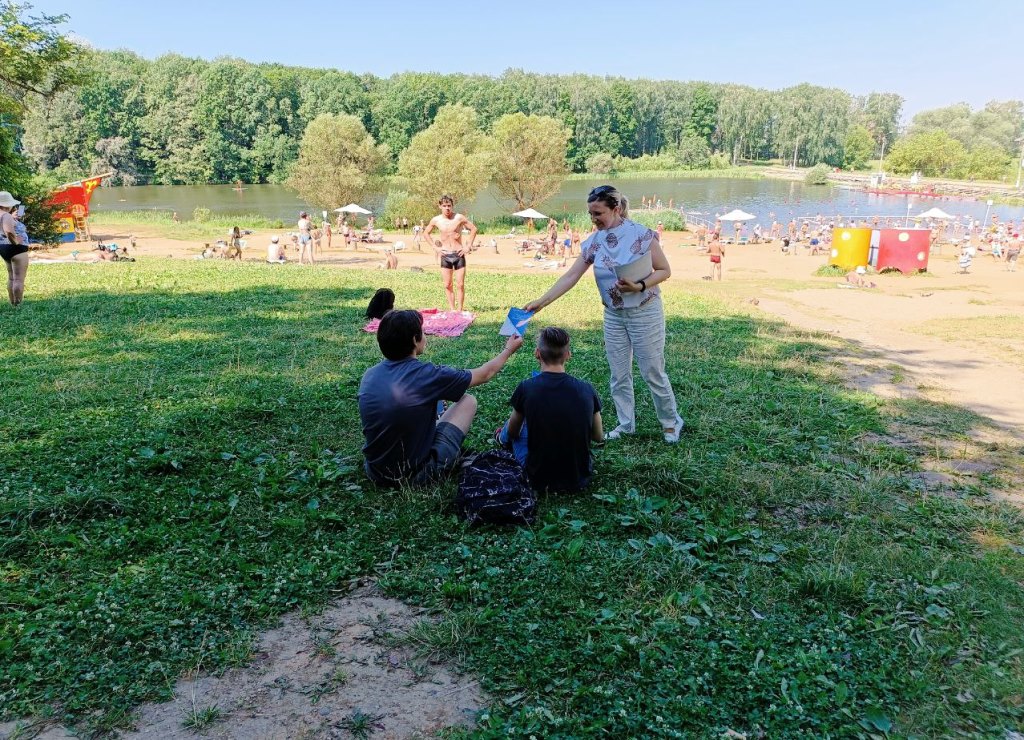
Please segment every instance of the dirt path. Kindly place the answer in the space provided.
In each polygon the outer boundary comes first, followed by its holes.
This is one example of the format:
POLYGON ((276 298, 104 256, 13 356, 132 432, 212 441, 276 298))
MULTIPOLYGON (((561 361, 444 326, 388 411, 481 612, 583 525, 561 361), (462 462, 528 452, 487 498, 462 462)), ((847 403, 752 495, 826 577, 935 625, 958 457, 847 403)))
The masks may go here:
MULTIPOLYGON (((797 327, 829 333, 854 342, 872 353, 875 359, 900 368, 912 376, 917 385, 929 388, 933 398, 967 408, 1004 426, 1024 432, 1024 373, 1018 368, 957 344, 910 332, 900 327, 896 320, 871 320, 869 311, 856 311, 857 315, 850 315, 850 302, 876 300, 859 290, 853 301, 840 305, 831 304, 821 291, 802 291, 783 295, 772 292, 759 300, 759 307, 797 327)), ((884 387, 891 382, 866 368, 860 368, 853 376, 852 381, 861 388, 886 394, 884 387)), ((878 296, 885 304, 891 304, 892 316, 903 315, 903 302, 943 301, 934 295, 925 298, 906 298, 891 300, 878 296)), ((935 309, 936 314, 948 310, 948 304, 935 309)), ((1000 315, 989 308, 980 315, 1000 315)))
MULTIPOLYGON (((458 673, 419 648, 425 632, 434 624, 423 611, 381 596, 371 583, 330 604, 321 614, 306 619, 296 613, 285 616, 279 626, 262 634, 248 665, 216 675, 204 674, 202 665, 177 681, 173 700, 140 706, 135 730, 117 735, 128 740, 291 740, 295 738, 333 738, 372 737, 385 739, 431 737, 450 727, 471 727, 489 701, 473 677, 458 673)), ((63 740, 74 736, 67 728, 39 723, 0 723, 0 738, 31 737, 41 740, 63 740)))

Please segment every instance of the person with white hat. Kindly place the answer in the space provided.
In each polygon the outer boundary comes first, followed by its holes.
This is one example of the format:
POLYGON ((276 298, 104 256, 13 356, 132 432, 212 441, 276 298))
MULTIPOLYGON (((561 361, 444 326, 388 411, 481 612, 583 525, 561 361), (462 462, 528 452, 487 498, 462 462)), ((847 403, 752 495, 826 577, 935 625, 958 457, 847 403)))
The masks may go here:
POLYGON ((8 273, 8 294, 11 305, 18 306, 23 299, 25 279, 29 265, 28 240, 21 235, 19 225, 13 214, 20 204, 8 191, 0 191, 0 254, 6 265, 8 273))
POLYGON ((271 239, 267 249, 267 256, 266 260, 268 263, 283 264, 286 260, 284 250, 280 244, 280 236, 274 235, 271 239))

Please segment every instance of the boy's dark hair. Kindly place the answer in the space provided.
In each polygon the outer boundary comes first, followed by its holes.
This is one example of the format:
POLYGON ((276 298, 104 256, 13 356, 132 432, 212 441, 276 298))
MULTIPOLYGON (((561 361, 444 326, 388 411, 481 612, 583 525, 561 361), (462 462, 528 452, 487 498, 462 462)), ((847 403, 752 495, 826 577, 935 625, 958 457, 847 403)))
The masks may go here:
POLYGON ((393 310, 386 313, 379 323, 377 334, 377 340, 383 355, 390 360, 401 360, 407 358, 413 353, 416 342, 422 338, 422 315, 416 310, 393 310))
POLYGON ((440 205, 447 203, 454 205, 454 201, 451 195, 444 194, 440 196, 438 203, 440 205))
POLYGON ((369 302, 365 315, 367 319, 381 319, 386 313, 394 308, 395 300, 395 295, 393 291, 387 288, 382 288, 377 290, 369 302))
POLYGON ((570 341, 569 334, 563 329, 556 327, 546 327, 540 332, 537 342, 537 347, 542 361, 546 364, 558 364, 565 361, 569 347, 570 341))

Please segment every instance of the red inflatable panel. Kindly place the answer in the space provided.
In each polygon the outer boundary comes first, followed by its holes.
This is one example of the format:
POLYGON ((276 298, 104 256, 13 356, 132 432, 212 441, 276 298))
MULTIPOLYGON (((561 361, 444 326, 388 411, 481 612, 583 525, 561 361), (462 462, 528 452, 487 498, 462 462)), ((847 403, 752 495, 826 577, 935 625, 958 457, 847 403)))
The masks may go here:
POLYGON ((895 268, 905 274, 927 269, 929 256, 930 234, 929 229, 879 229, 880 234, 876 269, 880 271, 889 268, 895 268))

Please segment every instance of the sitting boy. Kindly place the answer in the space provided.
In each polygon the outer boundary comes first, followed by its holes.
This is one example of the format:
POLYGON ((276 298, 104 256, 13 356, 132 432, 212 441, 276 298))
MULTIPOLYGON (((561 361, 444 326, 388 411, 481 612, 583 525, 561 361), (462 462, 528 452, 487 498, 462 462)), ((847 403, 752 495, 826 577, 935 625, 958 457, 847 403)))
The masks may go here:
POLYGON ((375 483, 388 486, 427 484, 449 472, 458 461, 462 444, 476 413, 477 404, 474 397, 466 394, 466 389, 489 382, 522 344, 521 336, 510 337, 501 353, 476 369, 468 370, 436 365, 418 360, 426 346, 421 314, 413 310, 389 311, 381 320, 377 332, 377 340, 385 359, 365 372, 357 394, 365 444, 363 448, 365 472, 375 483), (437 419, 439 401, 455 402, 437 419))
POLYGON ((541 372, 519 384, 510 400, 513 410, 507 423, 495 435, 501 446, 511 447, 518 460, 525 468, 532 487, 539 491, 579 491, 587 486, 592 475, 591 442, 604 442, 600 400, 591 383, 573 377, 566 372, 565 365, 571 356, 569 335, 563 328, 547 327, 540 332, 534 354, 539 361, 541 372))

